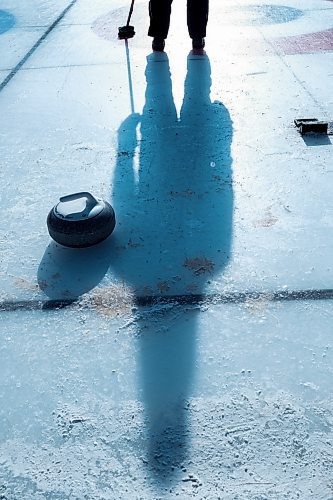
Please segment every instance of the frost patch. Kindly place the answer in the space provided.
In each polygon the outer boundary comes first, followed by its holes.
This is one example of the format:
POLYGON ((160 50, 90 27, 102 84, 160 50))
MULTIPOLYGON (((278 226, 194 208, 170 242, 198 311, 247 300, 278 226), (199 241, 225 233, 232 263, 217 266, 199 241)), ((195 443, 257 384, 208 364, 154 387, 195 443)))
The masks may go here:
POLYGON ((39 284, 38 283, 34 283, 24 278, 18 277, 16 278, 15 279, 15 283, 16 287, 20 288, 20 289, 32 291, 37 292, 40 290, 39 284))
POLYGON ((210 260, 205 257, 198 257, 194 258, 187 258, 184 263, 183 266, 194 273, 196 276, 208 273, 211 274, 213 273, 215 265, 213 261, 210 260))
POLYGON ((94 292, 85 296, 79 303, 79 307, 89 307, 101 314, 108 317, 123 316, 131 314, 133 306, 135 301, 133 292, 130 288, 123 285, 114 284, 109 286, 95 290, 94 292))
POLYGON ((290 500, 314 498, 329 499, 332 495, 332 437, 333 407, 331 401, 322 401, 319 410, 316 405, 301 406, 299 401, 292 396, 282 392, 265 397, 257 390, 247 388, 246 393, 229 391, 219 398, 192 398, 176 409, 172 419, 176 423, 181 420, 184 424, 171 426, 161 418, 157 427, 148 420, 144 402, 124 401, 119 404, 91 396, 81 408, 65 404, 53 412, 54 428, 44 428, 41 442, 14 436, 0 445, 0 493, 5 500, 50 498, 59 499, 137 499, 154 500, 158 498, 179 499, 199 498, 203 499, 250 500, 255 499, 290 500), (175 453, 175 445, 184 447, 179 453, 175 453))

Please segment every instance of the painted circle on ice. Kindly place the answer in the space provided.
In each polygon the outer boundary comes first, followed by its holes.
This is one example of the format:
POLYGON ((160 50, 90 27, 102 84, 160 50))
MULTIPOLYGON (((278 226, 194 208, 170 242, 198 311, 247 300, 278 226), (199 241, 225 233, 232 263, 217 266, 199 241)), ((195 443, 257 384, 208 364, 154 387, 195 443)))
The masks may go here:
POLYGON ((261 25, 282 24, 297 20, 299 18, 303 15, 303 11, 298 9, 285 6, 275 5, 249 5, 245 6, 236 6, 226 10, 225 20, 229 23, 236 25, 252 26, 261 25))
MULTIPOLYGON (((128 14, 128 6, 127 6, 109 12, 105 15, 98 18, 94 21, 91 28, 94 33, 98 36, 109 41, 113 41, 117 40, 118 34, 118 27, 125 26, 128 14)), ((142 2, 136 4, 131 21, 131 25, 134 25, 136 33, 134 39, 135 43, 144 44, 147 39, 148 26, 149 20, 147 4, 142 2)))
POLYGON ((0 35, 10 30, 15 24, 15 18, 11 13, 6 11, 0 10, 0 35))
POLYGON ((294 36, 277 38, 272 40, 272 46, 284 55, 288 55, 305 54, 323 52, 329 52, 333 51, 333 29, 329 29, 323 31, 294 36))
MULTIPOLYGON (((250 5, 228 6, 221 2, 215 8, 209 19, 208 30, 213 32, 216 28, 220 29, 221 25, 230 27, 235 26, 251 27, 256 26, 271 26, 290 23, 304 19, 304 31, 301 35, 298 24, 297 34, 292 34, 292 28, 288 30, 289 36, 276 38, 267 36, 270 40, 269 45, 263 42, 262 37, 252 37, 250 45, 248 39, 244 35, 236 41, 234 48, 230 47, 235 53, 250 54, 268 53, 277 51, 283 54, 291 54, 326 52, 333 50, 333 30, 328 22, 324 23, 320 31, 311 33, 307 32, 311 25, 305 20, 309 13, 298 9, 282 5, 250 5)), ((96 19, 91 28, 96 35, 111 42, 117 41, 118 27, 126 23, 128 12, 128 5, 110 12, 96 19)), ((149 20, 148 11, 146 2, 137 2, 131 23, 135 26, 136 35, 131 41, 136 47, 141 46, 145 47, 149 44, 147 35, 149 20)), ((173 17, 173 25, 179 23, 180 28, 186 30, 186 19, 180 19, 173 17)))
MULTIPOLYGON (((210 18, 209 25, 216 22, 220 25, 239 25, 248 26, 280 24, 295 21, 303 15, 303 11, 295 8, 277 5, 255 5, 225 7, 221 1, 221 6, 217 9, 218 15, 216 19, 210 18)), ((113 42, 117 38, 118 32, 118 27, 126 24, 128 10, 127 6, 110 12, 96 19, 92 25, 92 29, 95 34, 100 37, 113 42)), ((136 5, 133 14, 131 24, 135 26, 136 35, 134 40, 141 42, 146 40, 149 22, 148 9, 146 3, 141 2, 136 5)), ((184 19, 184 25, 186 25, 186 19, 184 19)))

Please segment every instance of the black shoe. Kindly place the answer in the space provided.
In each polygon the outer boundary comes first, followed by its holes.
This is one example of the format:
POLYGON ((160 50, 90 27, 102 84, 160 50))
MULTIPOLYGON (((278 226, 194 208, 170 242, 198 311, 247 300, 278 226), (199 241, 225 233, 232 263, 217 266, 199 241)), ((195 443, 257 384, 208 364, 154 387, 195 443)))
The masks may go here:
POLYGON ((193 50, 203 50, 205 46, 205 39, 203 38, 194 38, 196 39, 192 39, 192 46, 193 50))
POLYGON ((165 47, 165 41, 163 38, 155 37, 153 38, 152 47, 153 51, 163 52, 165 47))

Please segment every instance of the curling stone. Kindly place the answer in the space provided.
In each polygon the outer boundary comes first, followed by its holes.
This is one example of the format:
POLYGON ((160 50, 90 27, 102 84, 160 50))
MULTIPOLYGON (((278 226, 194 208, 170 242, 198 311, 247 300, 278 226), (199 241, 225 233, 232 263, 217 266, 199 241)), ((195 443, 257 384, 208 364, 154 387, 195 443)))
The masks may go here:
POLYGON ((49 213, 47 219, 47 224, 49 233, 52 239, 64 246, 80 248, 94 245, 104 240, 113 232, 115 225, 115 214, 113 209, 109 203, 99 198, 97 198, 88 192, 81 192, 61 197, 59 202, 49 213))

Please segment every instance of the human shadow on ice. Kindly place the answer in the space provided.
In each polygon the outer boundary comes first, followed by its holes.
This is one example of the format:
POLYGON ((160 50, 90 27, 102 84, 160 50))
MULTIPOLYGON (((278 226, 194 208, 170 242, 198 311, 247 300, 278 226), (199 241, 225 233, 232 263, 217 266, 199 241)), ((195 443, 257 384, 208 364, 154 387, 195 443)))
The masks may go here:
MULTIPOLYGON (((154 296, 204 294, 209 282, 222 273, 229 259, 232 234, 233 199, 231 165, 232 122, 228 111, 222 103, 210 101, 211 72, 209 56, 188 56, 183 104, 178 118, 173 98, 168 55, 155 53, 147 57, 145 103, 142 115, 132 114, 120 125, 118 141, 118 158, 112 186, 112 200, 118 217, 117 246, 110 268, 119 281, 126 284, 137 297, 154 296)), ((189 453, 190 432, 187 408, 193 391, 195 371, 197 361, 196 340, 198 333, 198 308, 170 308, 159 305, 138 316, 139 386, 146 414, 147 428, 147 459, 151 473, 163 485, 179 472, 189 453)))

